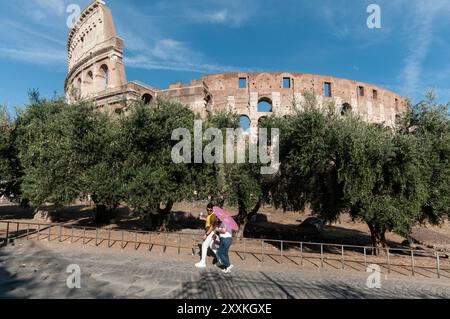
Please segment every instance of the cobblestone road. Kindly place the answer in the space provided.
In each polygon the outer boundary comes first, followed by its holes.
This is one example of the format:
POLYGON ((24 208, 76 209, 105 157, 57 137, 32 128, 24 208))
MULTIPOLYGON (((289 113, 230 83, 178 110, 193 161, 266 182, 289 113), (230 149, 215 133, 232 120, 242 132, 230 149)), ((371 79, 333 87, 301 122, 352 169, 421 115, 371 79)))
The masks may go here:
POLYGON ((370 289, 366 287, 367 274, 348 274, 344 272, 284 271, 268 267, 258 267, 250 269, 238 267, 231 275, 225 275, 213 267, 203 271, 195 269, 190 261, 169 259, 159 256, 103 251, 93 248, 80 249, 62 245, 54 245, 35 242, 25 242, 0 249, 0 298, 185 298, 190 299, 227 298, 234 299, 247 298, 280 299, 293 298, 297 299, 314 298, 349 298, 353 299, 368 298, 450 298, 450 282, 446 280, 431 280, 392 278, 383 277, 381 289, 370 289), (65 271, 70 264, 78 264, 81 269, 81 289, 69 289, 65 283, 69 274, 65 271))

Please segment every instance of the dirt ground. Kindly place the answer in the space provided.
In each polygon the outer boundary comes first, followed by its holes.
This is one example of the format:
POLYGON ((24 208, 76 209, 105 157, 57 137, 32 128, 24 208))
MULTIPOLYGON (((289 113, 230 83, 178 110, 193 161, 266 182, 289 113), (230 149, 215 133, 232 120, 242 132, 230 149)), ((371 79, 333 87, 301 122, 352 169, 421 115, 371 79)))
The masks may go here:
MULTIPOLYGON (((330 225, 325 225, 322 233, 305 236, 300 234, 298 226, 308 218, 312 216, 310 211, 300 212, 285 212, 267 206, 260 208, 260 213, 267 217, 267 221, 249 223, 245 236, 249 238, 277 239, 334 244, 371 246, 370 233, 366 224, 358 221, 352 221, 349 215, 342 215, 338 222, 330 225)), ((94 223, 94 217, 93 206, 85 202, 78 202, 73 205, 64 209, 57 222, 62 223, 68 226, 99 227, 106 229, 126 229, 139 231, 144 229, 141 219, 126 207, 121 207, 117 218, 107 225, 98 225, 94 223)), ((199 213, 205 212, 206 202, 185 202, 175 204, 172 215, 173 233, 181 232, 185 233, 189 230, 201 229, 203 223, 198 219, 199 213)), ((414 228, 413 237, 425 248, 432 248, 444 251, 450 250, 450 224, 446 221, 441 227, 426 225, 414 228)), ((19 220, 23 222, 33 222, 33 211, 14 206, 1 206, 0 211, 0 220, 19 220)), ((387 233, 387 239, 390 247, 402 247, 405 238, 393 233, 387 233)), ((224 208, 232 214, 236 214, 236 208, 230 207, 224 208)))
MULTIPOLYGON (((399 275, 421 277, 430 279, 438 276, 434 249, 419 246, 412 257, 408 250, 391 250, 390 255, 383 252, 378 256, 370 256, 370 252, 359 247, 347 246, 345 250, 337 245, 370 246, 370 236, 365 224, 353 221, 345 214, 336 224, 324 226, 322 233, 298 238, 300 224, 306 219, 312 217, 310 213, 282 212, 269 207, 263 207, 259 212, 267 217, 267 221, 249 223, 245 239, 236 240, 233 244, 231 251, 235 264, 257 267, 271 265, 277 268, 284 267, 317 270, 327 269, 334 270, 345 269, 349 271, 365 272, 368 264, 377 264, 386 272, 399 275), (299 241, 303 242, 303 247, 295 243, 286 242, 282 247, 276 239, 299 241), (313 243, 338 244, 324 247, 323 256, 319 245, 313 243)), ((136 251, 144 254, 159 253, 164 256, 172 256, 181 260, 191 260, 192 264, 198 259, 203 223, 197 217, 206 208, 206 203, 182 203, 175 205, 172 216, 175 227, 171 233, 146 232, 140 218, 124 207, 120 209, 119 217, 110 224, 99 225, 94 223, 93 208, 83 202, 64 209, 57 223, 47 224, 33 218, 33 212, 15 207, 0 207, 0 219, 19 222, 10 224, 9 233, 13 245, 16 239, 65 244, 79 248, 92 247, 99 249, 123 251, 136 251)), ((446 224, 441 227, 419 227, 415 232, 428 240, 428 246, 438 242, 444 245, 450 245, 444 230, 450 227, 446 224)), ((449 253, 440 253, 440 277, 450 279, 449 253)), ((401 246, 404 238, 395 234, 387 234, 390 248, 409 248, 401 246)), ((0 223, 0 241, 4 240, 7 232, 6 223, 0 223)), ((225 208, 231 213, 236 212, 231 208, 225 208)))

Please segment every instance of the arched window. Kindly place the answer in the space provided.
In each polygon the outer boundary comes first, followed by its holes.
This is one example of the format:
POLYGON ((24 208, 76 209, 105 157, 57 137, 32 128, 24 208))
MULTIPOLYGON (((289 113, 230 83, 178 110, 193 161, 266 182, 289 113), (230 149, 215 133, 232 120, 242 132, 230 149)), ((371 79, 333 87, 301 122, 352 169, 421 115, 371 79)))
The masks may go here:
POLYGON ((350 104, 348 103, 344 103, 342 106, 341 111, 341 115, 343 116, 351 113, 352 108, 350 104))
POLYGON ((92 92, 93 88, 93 73, 92 71, 88 71, 87 76, 86 74, 85 82, 87 86, 86 88, 86 92, 88 93, 92 92))
POLYGON ((206 107, 210 106, 210 105, 212 101, 212 99, 210 95, 207 95, 205 98, 205 103, 206 107))
POLYGON ((251 121, 249 117, 245 115, 242 115, 240 118, 240 126, 244 131, 246 133, 250 133, 251 125, 251 121))
POLYGON ((104 88, 107 89, 109 86, 109 71, 108 66, 104 64, 100 68, 100 76, 104 84, 104 88))
POLYGON ((77 83, 77 89, 80 90, 81 90, 82 82, 81 78, 78 78, 77 83))
POLYGON ((146 105, 150 104, 153 99, 152 95, 147 93, 143 95, 142 98, 143 103, 146 105))
POLYGON ((272 112, 272 101, 268 98, 261 98, 258 103, 258 112, 260 112, 267 113, 272 112))
POLYGON ((87 81, 90 83, 92 83, 93 79, 93 72, 91 71, 90 70, 87 74, 87 81))

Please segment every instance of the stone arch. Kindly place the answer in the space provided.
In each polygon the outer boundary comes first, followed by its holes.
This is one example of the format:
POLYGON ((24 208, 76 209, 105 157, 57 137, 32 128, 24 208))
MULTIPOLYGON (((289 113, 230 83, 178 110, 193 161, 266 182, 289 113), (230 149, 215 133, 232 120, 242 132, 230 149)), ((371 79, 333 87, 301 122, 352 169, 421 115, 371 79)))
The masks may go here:
POLYGON ((109 69, 107 65, 106 64, 102 64, 100 67, 99 72, 99 77, 102 89, 107 89, 109 86, 110 82, 110 78, 109 69))
POLYGON ((153 99, 153 96, 151 94, 147 93, 146 93, 142 95, 142 98, 141 98, 144 104, 147 105, 151 103, 153 99))
POLYGON ((246 115, 241 115, 239 120, 240 122, 240 128, 242 128, 246 134, 251 132, 251 122, 250 118, 246 115))
POLYGON ((342 116, 350 114, 352 111, 352 107, 349 103, 345 102, 347 103, 343 103, 341 109, 341 114, 342 116))
POLYGON ((93 73, 90 69, 87 73, 87 78, 86 78, 89 83, 89 81, 92 82, 93 80, 93 73))
POLYGON ((258 111, 258 112, 265 113, 269 113, 273 112, 273 104, 271 99, 266 97, 263 97, 259 99, 257 107, 258 111))
POLYGON ((211 103, 212 103, 212 99, 211 95, 208 94, 205 98, 204 101, 205 99, 205 105, 207 108, 210 107, 211 103))
POLYGON ((94 91, 93 84, 94 86, 94 76, 92 70, 90 70, 86 73, 85 80, 85 91, 88 93, 90 93, 94 91))

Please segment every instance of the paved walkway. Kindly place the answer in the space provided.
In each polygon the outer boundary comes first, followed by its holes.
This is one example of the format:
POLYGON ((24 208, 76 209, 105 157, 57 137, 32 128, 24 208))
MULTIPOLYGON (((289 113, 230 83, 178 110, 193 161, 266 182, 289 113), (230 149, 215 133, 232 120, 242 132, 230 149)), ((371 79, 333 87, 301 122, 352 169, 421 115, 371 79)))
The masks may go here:
POLYGON ((102 250, 91 247, 82 248, 55 244, 30 241, 20 243, 0 249, 0 298, 185 298, 189 299, 224 298, 236 299, 243 298, 276 298, 280 299, 291 298, 301 299, 314 298, 450 298, 450 282, 446 280, 405 279, 391 277, 387 280, 383 277, 381 289, 370 289, 366 287, 367 274, 348 274, 339 271, 319 272, 304 270, 291 271, 287 269, 272 268, 264 266, 251 269, 237 267, 231 275, 225 275, 213 267, 203 271, 195 269, 190 261, 178 259, 171 259, 164 256, 102 250), (70 264, 78 264, 81 269, 81 289, 69 289, 65 283, 69 274, 65 271, 70 264))

